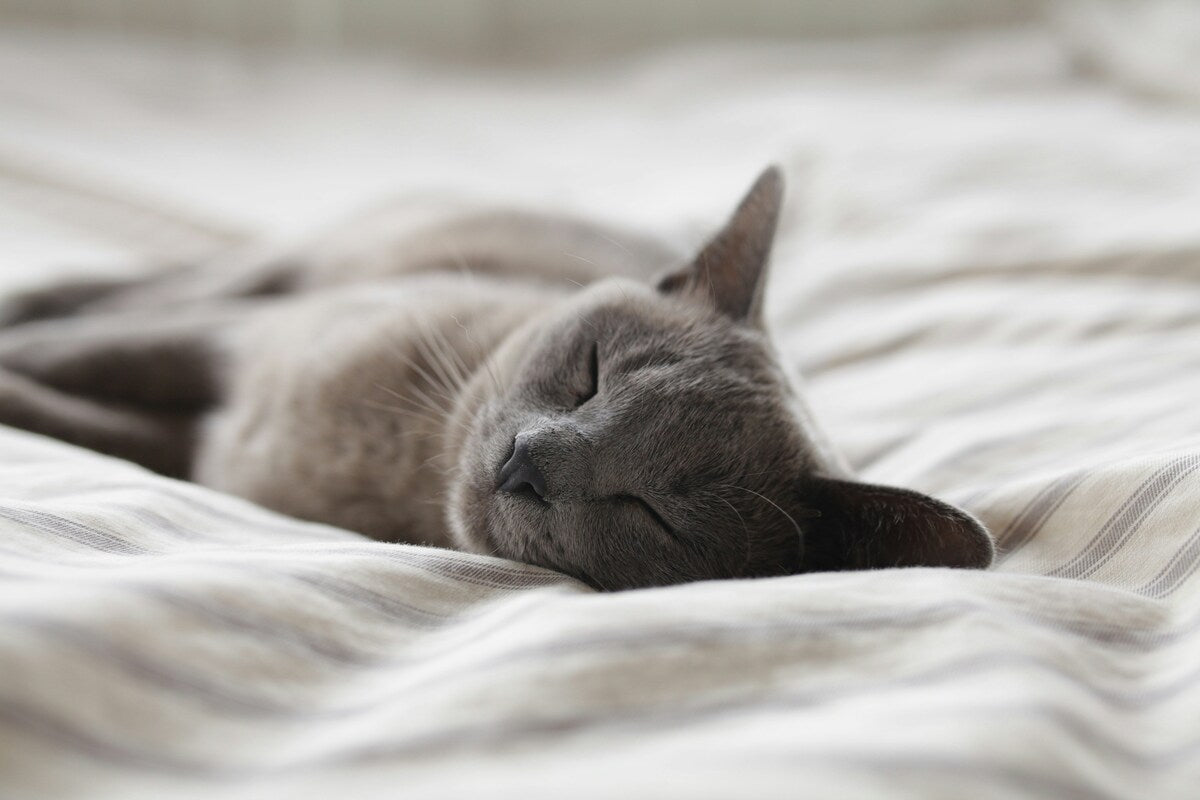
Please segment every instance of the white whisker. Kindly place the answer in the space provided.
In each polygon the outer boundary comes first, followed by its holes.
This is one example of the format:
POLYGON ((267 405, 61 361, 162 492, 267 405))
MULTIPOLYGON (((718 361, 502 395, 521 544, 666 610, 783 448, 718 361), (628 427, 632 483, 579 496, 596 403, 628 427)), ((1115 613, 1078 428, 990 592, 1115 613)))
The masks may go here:
POLYGON ((803 532, 801 528, 794 518, 774 501, 758 492, 750 489, 732 484, 721 484, 720 486, 724 488, 731 488, 746 492, 762 499, 773 507, 791 523, 796 533, 799 544, 803 545, 803 532))

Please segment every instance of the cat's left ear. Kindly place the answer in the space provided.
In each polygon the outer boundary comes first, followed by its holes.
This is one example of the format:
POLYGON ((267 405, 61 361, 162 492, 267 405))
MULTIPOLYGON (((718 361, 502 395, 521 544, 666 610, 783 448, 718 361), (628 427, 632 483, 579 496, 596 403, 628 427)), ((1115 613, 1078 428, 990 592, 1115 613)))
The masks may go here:
POLYGON ((993 540, 986 529, 970 514, 944 502, 912 490, 841 480, 816 477, 805 479, 800 489, 803 505, 816 511, 805 523, 804 571, 854 570, 917 566, 971 568, 981 569, 990 566, 994 556, 993 540))
POLYGON ((784 181, 779 167, 769 166, 757 179, 727 222, 704 246, 688 265, 661 278, 658 284, 659 292, 684 295, 706 304, 735 320, 754 325, 761 325, 762 304, 767 269, 783 197, 784 181))

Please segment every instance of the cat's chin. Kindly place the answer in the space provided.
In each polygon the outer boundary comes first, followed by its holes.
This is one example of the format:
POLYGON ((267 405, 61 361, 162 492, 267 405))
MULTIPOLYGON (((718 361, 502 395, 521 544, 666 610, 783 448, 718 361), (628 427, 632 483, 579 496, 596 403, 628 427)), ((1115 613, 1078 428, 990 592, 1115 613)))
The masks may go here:
POLYGON ((538 515, 545 512, 539 501, 522 496, 498 493, 486 488, 460 484, 452 489, 448 511, 455 547, 464 551, 504 558, 559 571, 566 571, 534 545, 530 534, 540 528, 538 515))

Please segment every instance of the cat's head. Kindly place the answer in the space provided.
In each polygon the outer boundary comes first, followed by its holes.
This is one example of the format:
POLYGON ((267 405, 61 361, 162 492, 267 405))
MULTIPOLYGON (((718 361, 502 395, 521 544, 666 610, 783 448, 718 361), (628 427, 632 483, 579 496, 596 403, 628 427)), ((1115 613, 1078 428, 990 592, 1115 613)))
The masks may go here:
POLYGON ((759 178, 728 221, 691 262, 650 286, 620 279, 598 283, 531 322, 506 340, 479 386, 487 395, 473 414, 451 487, 449 513, 460 546, 558 569, 604 590, 717 578, 767 576, 813 571, 923 565, 984 568, 994 554, 989 534, 967 513, 916 492, 843 480, 826 470, 762 323, 763 289, 782 196, 782 175, 772 167, 759 178))

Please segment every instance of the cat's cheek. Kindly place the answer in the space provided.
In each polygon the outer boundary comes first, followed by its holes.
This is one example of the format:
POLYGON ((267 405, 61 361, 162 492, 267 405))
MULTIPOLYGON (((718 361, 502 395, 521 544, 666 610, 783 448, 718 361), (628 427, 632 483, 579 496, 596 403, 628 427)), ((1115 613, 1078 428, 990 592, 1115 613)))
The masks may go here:
POLYGON ((490 555, 496 551, 489 527, 489 511, 480 492, 466 480, 456 480, 450 489, 448 502, 446 508, 447 519, 455 547, 464 551, 490 555))

